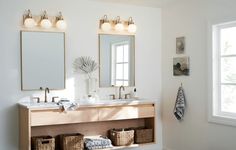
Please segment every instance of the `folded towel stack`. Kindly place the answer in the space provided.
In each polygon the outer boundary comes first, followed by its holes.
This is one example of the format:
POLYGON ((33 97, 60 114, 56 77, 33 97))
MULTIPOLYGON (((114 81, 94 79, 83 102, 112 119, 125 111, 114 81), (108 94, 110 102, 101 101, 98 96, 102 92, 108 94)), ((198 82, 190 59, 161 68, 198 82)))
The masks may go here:
POLYGON ((86 150, 102 149, 109 148, 113 147, 111 143, 111 140, 107 138, 98 138, 94 139, 90 138, 85 138, 84 145, 86 150))

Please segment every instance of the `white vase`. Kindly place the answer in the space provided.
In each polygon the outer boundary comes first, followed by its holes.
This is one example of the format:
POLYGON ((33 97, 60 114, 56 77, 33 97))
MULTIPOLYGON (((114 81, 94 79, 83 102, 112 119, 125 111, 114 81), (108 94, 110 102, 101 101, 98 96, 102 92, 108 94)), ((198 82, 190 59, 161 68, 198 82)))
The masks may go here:
POLYGON ((97 79, 95 78, 88 78, 87 81, 87 87, 88 95, 92 95, 92 96, 96 93, 97 89, 96 87, 97 85, 97 79))

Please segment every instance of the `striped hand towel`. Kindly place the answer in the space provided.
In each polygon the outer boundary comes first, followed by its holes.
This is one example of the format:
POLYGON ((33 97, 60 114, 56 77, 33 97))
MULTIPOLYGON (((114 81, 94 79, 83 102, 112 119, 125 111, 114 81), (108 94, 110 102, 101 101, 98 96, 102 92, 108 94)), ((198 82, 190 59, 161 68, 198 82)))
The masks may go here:
POLYGON ((184 114, 186 103, 184 92, 183 88, 181 87, 183 86, 179 87, 177 95, 175 104, 174 109, 174 114, 177 119, 178 120, 182 120, 184 116, 184 114))

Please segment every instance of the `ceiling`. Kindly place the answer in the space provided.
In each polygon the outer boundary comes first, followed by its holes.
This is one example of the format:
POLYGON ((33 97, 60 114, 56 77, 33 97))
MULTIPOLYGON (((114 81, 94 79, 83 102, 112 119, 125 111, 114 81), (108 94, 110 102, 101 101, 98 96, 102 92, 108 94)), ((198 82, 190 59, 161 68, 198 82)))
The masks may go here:
POLYGON ((150 7, 158 7, 156 8, 162 7, 175 1, 178 1, 176 0, 91 0, 94 1, 101 2, 116 3, 124 4, 133 5, 143 6, 150 7))

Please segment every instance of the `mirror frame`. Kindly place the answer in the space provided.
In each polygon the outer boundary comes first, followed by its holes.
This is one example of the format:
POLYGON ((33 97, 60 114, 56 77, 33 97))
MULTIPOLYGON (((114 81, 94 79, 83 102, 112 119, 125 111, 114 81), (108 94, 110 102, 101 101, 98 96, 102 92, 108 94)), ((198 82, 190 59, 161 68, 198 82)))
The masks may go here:
POLYGON ((23 56, 22 41, 23 43, 22 34, 24 32, 35 32, 50 33, 62 33, 64 38, 64 87, 60 89, 49 89, 52 90, 62 90, 66 89, 66 53, 65 36, 66 38, 65 32, 55 31, 47 31, 49 30, 45 31, 31 30, 21 30, 20 33, 20 55, 21 59, 20 57, 21 71, 21 91, 30 91, 43 90, 39 88, 41 87, 38 88, 40 89, 24 89, 23 86, 23 56))
POLYGON ((124 35, 129 36, 133 36, 134 46, 133 44, 134 50, 134 85, 130 86, 131 85, 127 86, 123 86, 126 87, 135 87, 136 85, 136 74, 135 76, 136 72, 136 64, 135 66, 136 62, 136 58, 135 57, 136 55, 135 50, 136 52, 135 44, 136 46, 135 41, 135 35, 133 34, 115 34, 103 33, 99 33, 98 36, 98 47, 99 51, 98 55, 99 61, 99 88, 104 88, 117 87, 121 87, 119 86, 111 86, 113 85, 109 86, 101 86, 100 78, 101 76, 101 68, 100 70, 101 64, 100 66, 101 62, 100 57, 101 53, 100 46, 100 35, 118 35, 123 36, 121 35, 126 36, 124 35))

